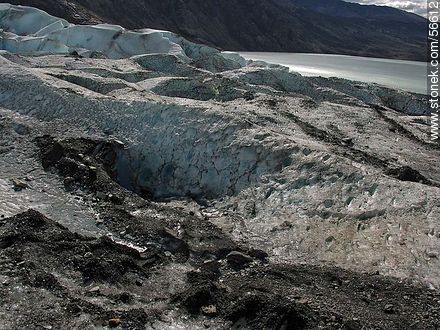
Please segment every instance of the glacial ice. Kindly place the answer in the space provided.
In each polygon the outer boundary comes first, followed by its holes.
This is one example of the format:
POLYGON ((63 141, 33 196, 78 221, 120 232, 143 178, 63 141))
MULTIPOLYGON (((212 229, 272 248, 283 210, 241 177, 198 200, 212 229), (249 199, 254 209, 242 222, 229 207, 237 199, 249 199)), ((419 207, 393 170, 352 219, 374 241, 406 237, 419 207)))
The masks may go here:
POLYGON ((164 53, 176 56, 186 63, 194 61, 202 67, 206 65, 209 71, 223 71, 224 68, 229 69, 242 67, 247 62, 240 55, 232 53, 222 53, 216 49, 202 45, 193 43, 171 32, 151 29, 145 29, 138 31, 129 31, 120 26, 107 24, 89 25, 77 25, 71 24, 64 20, 52 16, 36 8, 6 4, 0 4, 0 49, 23 55, 68 54, 75 52, 84 56, 90 56, 97 53, 111 59, 119 59, 131 57, 137 55, 164 53))
POLYGON ((425 251, 439 247, 436 236, 423 234, 435 228, 439 213, 439 194, 438 149, 434 149, 423 133, 425 127, 419 124, 426 112, 424 96, 394 90, 371 84, 358 83, 342 79, 309 78, 290 72, 287 68, 262 62, 245 62, 237 55, 194 44, 170 32, 149 30, 131 32, 115 25, 75 26, 34 9, 1 4, 0 9, 0 25, 3 30, 0 40, 0 106, 11 112, 47 123, 62 124, 82 134, 113 137, 124 142, 127 147, 119 152, 115 170, 120 183, 132 190, 151 193, 154 197, 211 197, 214 210, 204 210, 212 214, 227 212, 234 217, 219 217, 218 225, 227 225, 235 219, 243 219, 230 225, 239 236, 248 235, 253 245, 265 244, 273 255, 295 261, 329 261, 346 268, 379 270, 385 274, 418 277, 439 285, 439 259, 425 259, 425 251), (434 182, 431 186, 418 182, 402 181, 385 174, 387 167, 412 167, 434 182), (380 105, 385 108, 379 111, 368 104, 380 105), (22 28, 16 27, 20 19, 26 21, 22 28), (46 18, 44 24, 33 17, 46 18), (74 52, 84 56, 64 56, 74 52), (393 240, 383 239, 392 235, 393 240))
MULTIPOLYGON (((0 50, 23 55, 68 54, 76 53, 85 57, 105 57, 111 59, 132 58, 146 69, 174 76, 183 77, 201 75, 200 69, 215 72, 231 71, 225 76, 243 83, 270 86, 277 90, 305 95, 310 97, 314 100, 356 105, 369 104, 376 104, 392 108, 412 115, 427 115, 426 98, 405 92, 392 90, 372 84, 358 84, 342 79, 309 78, 289 71, 288 68, 259 61, 247 61, 235 52, 221 52, 216 49, 191 42, 172 32, 150 29, 135 31, 129 31, 120 26, 107 24, 91 25, 75 25, 34 8, 0 3, 0 50), (247 70, 234 71, 245 67, 247 70)), ((191 91, 171 92, 169 82, 164 95, 191 95, 191 91)), ((230 90, 238 95, 236 90, 230 90)), ((192 84, 186 86, 194 88, 192 84)))

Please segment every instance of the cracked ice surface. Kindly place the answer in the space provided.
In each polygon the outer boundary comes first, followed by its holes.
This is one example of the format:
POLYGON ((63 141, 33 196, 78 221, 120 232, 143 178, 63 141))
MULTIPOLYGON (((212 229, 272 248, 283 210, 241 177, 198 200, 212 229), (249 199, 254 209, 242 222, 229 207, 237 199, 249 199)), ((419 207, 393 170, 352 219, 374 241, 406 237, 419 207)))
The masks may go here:
MULTIPOLYGON (((342 267, 420 280, 439 287, 440 269, 439 250, 440 230, 438 226, 440 195, 439 148, 426 139, 426 98, 420 95, 340 79, 306 78, 278 66, 252 62, 245 65, 233 54, 221 55, 215 50, 199 48, 214 56, 205 57, 177 37, 159 31, 134 34, 123 31, 124 38, 149 38, 152 33, 171 48, 147 54, 131 52, 123 56, 117 48, 99 49, 107 58, 73 57, 61 55, 24 56, 20 48, 10 49, 0 55, 0 106, 22 116, 77 130, 89 135, 110 136, 124 142, 125 148, 120 150, 114 170, 117 178, 125 187, 157 197, 179 197, 186 196, 212 199, 198 211, 235 237, 268 250, 273 258, 296 262, 332 263, 342 267)), ((13 40, 23 40, 17 34, 32 33, 31 41, 44 26, 28 26, 26 31, 15 31, 9 15, 14 9, 20 17, 23 7, 1 7, 3 33, 0 43, 3 48, 13 40)), ((91 27, 88 32, 115 36, 119 27, 91 27)), ((56 23, 42 34, 61 36, 56 23)), ((6 191, 5 182, 1 181, 2 191, 6 191)), ((76 31, 70 24, 67 30, 76 31)))
MULTIPOLYGON (((204 194, 210 196, 228 195, 233 194, 255 181, 263 174, 289 164, 289 145, 279 145, 275 140, 267 143, 252 139, 252 130, 248 123, 221 112, 196 107, 150 101, 130 100, 98 99, 63 93, 48 86, 35 77, 23 80, 17 77, 14 81, 19 85, 23 83, 29 86, 20 93, 2 93, 1 99, 9 106, 24 114, 33 115, 44 120, 53 120, 61 118, 65 121, 75 123, 89 130, 113 132, 129 143, 129 150, 122 151, 116 169, 123 184, 128 188, 143 187, 157 196, 192 194, 197 195, 204 194)), ((8 72, 15 75, 15 70, 3 61, 4 77, 8 77, 8 72)), ((19 87, 10 89, 18 91, 19 87)))

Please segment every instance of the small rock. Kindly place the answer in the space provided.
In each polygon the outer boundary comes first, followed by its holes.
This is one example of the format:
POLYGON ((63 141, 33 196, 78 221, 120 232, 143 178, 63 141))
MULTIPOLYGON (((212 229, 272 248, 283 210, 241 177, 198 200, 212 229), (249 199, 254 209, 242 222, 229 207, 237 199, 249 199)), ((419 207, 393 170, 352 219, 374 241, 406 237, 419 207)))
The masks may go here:
POLYGON ((88 253, 85 253, 84 258, 90 258, 94 255, 90 252, 86 252, 88 253))
POLYGON ((238 266, 244 265, 253 261, 253 259, 249 256, 240 252, 236 251, 231 251, 226 257, 228 263, 238 266))
POLYGON ((309 300, 303 297, 298 297, 298 299, 296 299, 296 302, 299 304, 309 304, 309 300))
POLYGON ((202 313, 205 315, 209 316, 213 316, 217 314, 217 310, 216 306, 212 305, 207 305, 209 306, 202 306, 201 309, 202 313))
POLYGON ((336 240, 337 239, 333 236, 330 236, 326 238, 325 241, 327 248, 331 248, 334 244, 336 240))
POLYGON ((69 185, 71 184, 76 180, 72 177, 68 176, 69 177, 65 177, 64 180, 64 185, 69 185))
POLYGON ((303 154, 306 156, 310 155, 313 151, 312 150, 308 148, 304 148, 303 150, 303 154))
POLYGON ((88 156, 86 156, 83 160, 84 163, 87 164, 91 164, 91 158, 88 156))
POLYGON ((96 196, 97 198, 102 200, 106 198, 106 194, 100 191, 99 190, 96 194, 96 196))
POLYGON ((113 140, 113 142, 118 148, 122 149, 126 146, 125 145, 122 141, 118 140, 114 139, 116 140, 113 140))
POLYGON ((427 251, 426 253, 429 258, 437 258, 438 260, 439 256, 438 252, 434 251, 427 251))
POLYGON ((113 318, 108 321, 110 327, 116 327, 122 324, 122 320, 119 318, 113 318))
POLYGON ((215 261, 207 261, 203 263, 200 267, 201 270, 209 272, 216 274, 220 274, 220 270, 221 264, 219 261, 215 261))
POLYGON ((286 221, 283 222, 280 226, 281 228, 286 229, 290 229, 294 227, 292 223, 286 220, 286 221))
POLYGON ((325 240, 327 243, 335 241, 335 240, 334 236, 328 236, 325 240))
POLYGON ((258 259, 265 262, 269 255, 264 251, 259 249, 253 249, 253 248, 248 251, 249 256, 253 257, 254 258, 258 259))
POLYGON ((386 304, 384 308, 384 312, 387 314, 394 314, 395 312, 394 306, 391 304, 386 304))
MULTIPOLYGON (((172 253, 170 254, 189 256, 189 247, 187 243, 183 240, 178 237, 179 233, 175 230, 170 229, 165 227, 163 230, 162 234, 165 239, 165 246, 168 251, 166 251, 172 253)), ((166 253, 164 254, 168 256, 166 253)))
POLYGON ((14 130, 17 134, 21 135, 25 135, 29 134, 29 128, 22 124, 17 123, 19 124, 14 124, 14 130))
POLYGON ((165 234, 170 237, 174 237, 178 238, 178 232, 176 230, 165 227, 164 226, 164 230, 163 228, 165 234))
POLYGON ((353 139, 348 137, 344 138, 341 140, 344 145, 352 146, 353 144, 353 139))
POLYGON ((100 291, 100 287, 98 286, 94 286, 96 287, 92 287, 88 292, 92 293, 96 293, 100 291))
POLYGON ((110 194, 107 196, 109 200, 113 203, 117 205, 121 205, 123 203, 123 199, 121 197, 111 194, 110 194))
POLYGON ((13 179, 12 182, 14 186, 14 190, 17 191, 21 191, 21 190, 29 188, 28 184, 22 181, 17 179, 13 179))
POLYGON ((131 297, 129 293, 125 292, 124 292, 119 295, 119 301, 121 301, 123 303, 129 303, 131 301, 131 297))

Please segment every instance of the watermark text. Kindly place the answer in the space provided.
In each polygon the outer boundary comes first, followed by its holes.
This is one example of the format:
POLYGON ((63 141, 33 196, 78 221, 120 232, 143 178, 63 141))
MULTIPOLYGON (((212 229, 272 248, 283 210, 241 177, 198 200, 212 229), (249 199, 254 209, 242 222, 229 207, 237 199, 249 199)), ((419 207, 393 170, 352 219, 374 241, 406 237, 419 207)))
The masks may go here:
POLYGON ((439 30, 439 0, 428 0, 428 13, 427 17, 428 19, 428 70, 427 74, 430 114, 430 135, 432 140, 437 142, 439 138, 439 67, 439 46, 438 42, 439 30))

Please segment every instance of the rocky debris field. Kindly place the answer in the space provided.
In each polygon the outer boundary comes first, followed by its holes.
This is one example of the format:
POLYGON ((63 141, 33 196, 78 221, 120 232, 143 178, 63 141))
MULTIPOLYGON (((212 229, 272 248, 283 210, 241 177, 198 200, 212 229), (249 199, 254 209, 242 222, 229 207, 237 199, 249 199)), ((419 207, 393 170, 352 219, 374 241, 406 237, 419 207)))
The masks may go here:
POLYGON ((224 53, 190 43, 169 32, 153 31, 128 32, 115 26, 81 27, 95 42, 77 36, 75 26, 37 12, 49 21, 41 26, 27 25, 29 36, 20 35, 16 20, 23 11, 2 19, 0 66, 0 286, 1 329, 109 328, 154 329, 240 328, 245 329, 438 329, 440 274, 440 196, 439 145, 429 141, 425 96, 341 79, 305 78, 282 67, 260 62, 246 62, 236 54, 224 53), (54 40, 67 42, 57 45, 60 54, 49 54, 54 40), (72 39, 64 40, 62 29, 68 29, 72 39), (107 47, 95 48, 104 35, 107 47), (138 53, 141 39, 146 54, 138 53))
MULTIPOLYGON (((122 188, 111 179, 111 166, 119 145, 113 141, 78 138, 59 139, 45 134, 29 141, 39 151, 35 161, 41 161, 42 170, 55 174, 65 187, 66 192, 77 196, 80 191, 90 197, 89 206, 100 214, 97 226, 106 228, 113 234, 88 236, 75 233, 33 209, 0 220, 0 252, 2 267, 0 272, 2 304, 2 327, 6 329, 39 328, 48 329, 73 328, 121 328, 132 329, 195 328, 336 329, 378 328, 387 329, 417 328, 434 329, 439 326, 438 319, 440 294, 422 285, 383 276, 375 272, 357 273, 329 266, 293 265, 270 262, 267 253, 236 242, 207 220, 197 216, 186 207, 150 202, 122 188)), ((33 189, 28 186, 21 189, 33 189)))

